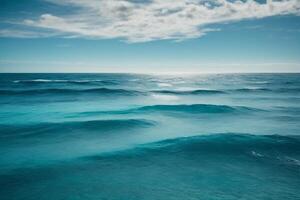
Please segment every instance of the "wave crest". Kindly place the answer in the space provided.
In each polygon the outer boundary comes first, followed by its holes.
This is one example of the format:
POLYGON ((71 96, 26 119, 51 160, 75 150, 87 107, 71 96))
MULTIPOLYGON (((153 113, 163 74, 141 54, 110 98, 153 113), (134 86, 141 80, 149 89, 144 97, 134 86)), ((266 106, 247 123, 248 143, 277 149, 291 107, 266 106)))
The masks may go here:
POLYGON ((130 156, 130 158, 134 155, 140 157, 143 153, 143 157, 148 156, 156 155, 159 153, 160 156, 166 155, 167 156, 184 156, 189 155, 189 157, 201 161, 210 159, 215 160, 221 157, 226 159, 230 157, 233 159, 249 159, 255 162, 258 159, 262 159, 270 164, 280 164, 290 165, 298 167, 300 162, 297 158, 300 154, 300 136, 294 136, 264 135, 256 135, 236 133, 221 133, 219 134, 195 136, 170 139, 140 145, 134 148, 121 151, 107 153, 86 157, 88 159, 94 160, 103 159, 107 157, 130 156))
POLYGON ((150 127, 155 125, 155 122, 147 120, 141 119, 114 119, 110 120, 103 120, 81 121, 75 121, 60 123, 44 123, 29 125, 13 125, 15 126, 7 125, 1 125, 0 127, 2 131, 1 136, 2 138, 14 136, 23 136, 27 137, 30 136, 34 136, 42 134, 50 134, 54 133, 58 136, 61 132, 63 135, 67 135, 73 132, 80 131, 89 131, 93 132, 104 131, 125 130, 137 128, 145 128, 150 127))
POLYGON ((81 94, 104 94, 108 95, 110 94, 129 95, 136 95, 141 93, 142 92, 132 90, 118 89, 101 88, 83 89, 60 89, 53 88, 49 89, 43 89, 23 90, 0 90, 0 94, 5 95, 29 95, 54 94, 64 95, 81 94))
POLYGON ((218 90, 203 90, 199 89, 197 90, 154 90, 151 92, 155 93, 164 94, 168 94, 185 95, 197 95, 201 94, 205 95, 214 94, 225 94, 226 92, 218 90))
POLYGON ((56 79, 34 79, 30 80, 15 80, 11 82, 15 83, 30 84, 41 84, 58 83, 62 83, 79 84, 84 84, 97 83, 105 85, 116 85, 117 83, 116 81, 106 80, 74 80, 56 79))
POLYGON ((191 104, 189 105, 183 104, 179 105, 158 105, 146 106, 139 108, 136 109, 136 111, 168 111, 177 112, 196 113, 231 113, 240 110, 251 110, 251 108, 245 107, 233 107, 225 105, 202 104, 191 104))

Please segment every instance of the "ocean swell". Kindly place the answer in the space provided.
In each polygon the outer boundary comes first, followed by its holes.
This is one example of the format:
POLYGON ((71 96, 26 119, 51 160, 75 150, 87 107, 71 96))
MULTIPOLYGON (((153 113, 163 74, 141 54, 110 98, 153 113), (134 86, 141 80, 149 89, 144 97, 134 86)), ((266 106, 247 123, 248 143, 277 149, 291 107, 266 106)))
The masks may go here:
POLYGON ((222 133, 220 134, 204 135, 171 139, 140 145, 135 148, 126 150, 106 153, 99 155, 85 157, 85 159, 90 159, 95 160, 122 156, 120 157, 134 156, 171 155, 182 155, 189 156, 189 158, 199 158, 204 159, 208 157, 212 159, 233 157, 235 159, 243 158, 254 159, 261 159, 262 161, 269 162, 269 164, 286 165, 294 167, 300 167, 300 137, 298 136, 261 135, 241 134, 235 133, 222 133))
POLYGON ((132 90, 118 89, 101 88, 83 89, 58 89, 55 88, 51 89, 42 89, 22 90, 0 90, 0 95, 51 95, 55 94, 60 95, 70 95, 89 94, 93 94, 112 95, 136 95, 141 94, 141 92, 132 90))
POLYGON ((139 107, 135 108, 120 110, 97 111, 84 112, 78 113, 70 116, 68 117, 88 116, 108 114, 114 115, 114 114, 118 115, 129 114, 147 114, 155 112, 158 113, 175 113, 180 114, 178 113, 197 114, 226 114, 235 113, 235 114, 247 112, 259 112, 264 110, 249 107, 241 106, 229 106, 225 105, 203 104, 183 104, 169 105, 165 104, 163 105, 152 105, 139 107))
POLYGON ((119 84, 115 81, 107 80, 73 80, 55 79, 34 79, 32 80, 16 80, 12 81, 13 83, 28 84, 57 84, 61 83, 68 84, 85 84, 83 85, 90 84, 94 84, 111 85, 115 85, 119 84))
POLYGON ((222 113, 230 113, 242 111, 251 111, 258 110, 253 108, 241 106, 233 106, 235 107, 224 105, 204 104, 182 104, 178 105, 157 105, 145 106, 135 109, 135 111, 140 112, 145 112, 149 111, 158 112, 175 112, 194 113, 222 113))
POLYGON ((201 95, 202 93, 202 95, 219 94, 225 94, 226 92, 218 90, 204 90, 199 89, 195 90, 155 90, 151 91, 154 93, 165 94, 184 95, 201 95))
POLYGON ((155 125, 156 122, 142 119, 114 119, 110 120, 106 120, 79 121, 72 121, 60 123, 44 123, 25 125, 0 125, 1 131, 0 138, 17 137, 34 137, 37 135, 51 134, 53 136, 60 136, 64 135, 66 136, 73 132, 81 131, 85 131, 86 134, 91 132, 113 131, 128 130, 138 128, 145 128, 150 127, 155 125))

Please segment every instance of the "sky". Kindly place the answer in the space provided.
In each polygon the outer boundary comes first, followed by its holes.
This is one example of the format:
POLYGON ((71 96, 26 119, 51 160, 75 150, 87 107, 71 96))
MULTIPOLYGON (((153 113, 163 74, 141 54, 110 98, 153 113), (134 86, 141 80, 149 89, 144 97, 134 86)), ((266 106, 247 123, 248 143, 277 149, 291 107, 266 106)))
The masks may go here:
POLYGON ((106 72, 151 73, 221 73, 244 72, 300 72, 300 0, 171 0, 0 0, 0 72, 106 72))

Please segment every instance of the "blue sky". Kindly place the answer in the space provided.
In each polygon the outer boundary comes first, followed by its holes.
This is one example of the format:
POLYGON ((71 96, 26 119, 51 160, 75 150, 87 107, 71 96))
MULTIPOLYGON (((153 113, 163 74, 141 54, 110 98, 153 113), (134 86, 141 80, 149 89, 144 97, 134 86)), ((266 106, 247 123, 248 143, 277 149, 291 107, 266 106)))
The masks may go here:
POLYGON ((222 72, 300 72, 300 4, 299 0, 269 1, 203 0, 105 0, 1 0, 0 15, 0 72, 123 72, 152 73, 175 73, 188 72, 193 73, 222 72))

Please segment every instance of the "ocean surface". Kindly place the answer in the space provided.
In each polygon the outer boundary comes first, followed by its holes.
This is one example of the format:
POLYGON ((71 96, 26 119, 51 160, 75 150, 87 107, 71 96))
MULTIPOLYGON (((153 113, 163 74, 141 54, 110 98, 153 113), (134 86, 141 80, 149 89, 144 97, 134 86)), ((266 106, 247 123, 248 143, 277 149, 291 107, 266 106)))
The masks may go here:
POLYGON ((239 200, 290 200, 300 199, 300 74, 241 74, 163 75, 113 74, 0 74, 0 200, 75 200, 79 199, 96 200, 239 200))

